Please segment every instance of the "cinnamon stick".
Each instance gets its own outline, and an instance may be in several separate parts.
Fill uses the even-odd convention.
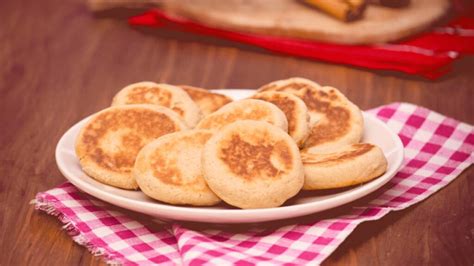
[[[389,7],[404,7],[409,5],[410,4],[410,0],[370,0],[369,3],[372,4],[376,4]]]
[[[353,21],[358,19],[362,17],[364,11],[366,6],[366,0],[304,0],[304,2],[319,9],[328,14],[340,20],[345,21]]]

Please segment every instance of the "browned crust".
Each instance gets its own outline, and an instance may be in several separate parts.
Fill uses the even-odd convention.
[[[127,93],[126,98],[126,104],[141,104],[145,103],[154,104],[160,103],[159,104],[166,107],[170,107],[171,103],[171,99],[172,97],[171,93],[158,87],[150,86],[138,86],[140,87],[135,87]],[[153,101],[148,97],[148,95],[152,95],[154,99]]]
[[[172,101],[172,94],[168,91],[157,86],[150,85],[148,86],[141,86],[133,87],[125,96],[126,99],[124,103],[127,104],[154,104],[162,106],[169,108],[177,113],[181,116],[185,115],[184,114],[184,110],[176,106],[173,106]]]
[[[210,113],[215,111],[226,104],[232,102],[232,99],[222,94],[214,93],[204,89],[191,86],[187,85],[177,85],[180,87],[190,96],[192,100],[196,102],[205,113]]]
[[[222,147],[219,152],[219,158],[225,163],[226,163],[231,172],[249,181],[263,176],[273,178],[278,178],[280,173],[284,173],[291,168],[293,158],[290,149],[286,143],[282,141],[274,142],[276,143],[266,142],[255,144],[249,143],[241,138],[237,133],[231,136],[229,140],[222,144]],[[283,163],[283,169],[279,169],[273,165],[270,159],[272,155],[277,157],[279,161]],[[261,139],[264,140],[263,136]]]
[[[287,118],[288,122],[288,131],[290,135],[295,132],[296,128],[296,122],[294,118],[296,115],[296,104],[294,101],[283,95],[273,94],[274,95],[256,94],[251,98],[263,100],[271,103],[274,104],[283,111]]]
[[[303,82],[294,82],[292,83],[283,85],[279,85],[275,83],[271,83],[263,86],[259,89],[260,92],[267,91],[276,91],[291,92],[300,91],[304,89],[308,89],[313,87],[311,85]]]
[[[235,108],[232,112],[214,113],[209,116],[204,118],[198,125],[199,128],[204,129],[217,129],[223,126],[239,120],[261,120],[267,117],[271,116],[272,112],[269,108],[253,108],[251,113],[245,113],[244,110],[245,107],[240,106]]]
[[[353,144],[350,150],[338,153],[339,152],[328,154],[318,154],[304,153],[306,152],[301,153],[303,164],[308,165],[332,165],[337,164],[344,161],[351,160],[356,157],[358,157],[371,151],[375,146],[371,144],[365,143],[361,143],[357,144]]]
[[[351,113],[347,108],[336,106],[330,102],[337,101],[339,97],[336,93],[334,89],[330,89],[328,93],[314,89],[307,89],[302,97],[302,98],[310,111],[322,113],[326,116],[325,120],[319,122],[311,128],[311,132],[305,143],[305,147],[312,147],[317,145],[335,140],[347,134],[350,129]]]
[[[91,161],[99,167],[115,172],[126,173],[130,173],[135,161],[136,156],[141,148],[150,140],[171,132],[179,130],[176,126],[175,122],[166,115],[152,110],[142,109],[118,109],[117,108],[99,114],[90,121],[83,130],[80,136],[78,154],[81,160],[85,159]],[[122,135],[120,142],[120,146],[117,151],[113,153],[106,151],[100,146],[109,133],[117,132],[124,129],[131,131]]]
[[[209,132],[200,132],[191,135],[179,138],[179,144],[175,141],[171,141],[164,144],[161,148],[154,151],[149,157],[151,167],[153,170],[153,176],[158,179],[165,184],[179,186],[185,185],[189,186],[195,184],[199,182],[199,180],[204,180],[203,176],[195,178],[192,182],[184,182],[181,171],[177,164],[177,158],[169,157],[168,151],[172,149],[176,145],[181,145],[184,143],[188,143],[189,146],[199,146],[203,147],[206,142],[213,134]]]
[[[309,112],[324,114],[325,118],[320,121],[311,128],[311,132],[305,143],[305,147],[308,148],[316,146],[336,140],[346,135],[351,129],[351,113],[348,108],[336,105],[335,102],[339,102],[342,100],[340,95],[331,87],[327,92],[317,88],[313,85],[303,82],[296,82],[280,85],[276,83],[270,83],[260,88],[259,91],[278,91],[289,92],[301,98],[307,106]]]

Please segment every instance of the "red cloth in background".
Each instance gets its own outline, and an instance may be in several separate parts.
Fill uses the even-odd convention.
[[[217,37],[257,46],[272,51],[307,58],[380,70],[393,70],[421,76],[430,79],[435,79],[450,71],[452,62],[462,56],[474,53],[474,9],[467,10],[442,27],[435,28],[428,32],[421,34],[410,39],[394,43],[375,45],[345,45],[333,44],[315,41],[271,36],[260,34],[246,33],[220,29],[203,25],[184,18],[172,16],[158,9],[152,9],[140,15],[129,18],[129,24],[134,26],[163,27],[176,30]],[[453,6],[458,7],[456,0]]]

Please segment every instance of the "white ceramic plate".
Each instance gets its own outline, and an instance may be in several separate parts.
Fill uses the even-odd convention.
[[[378,189],[390,180],[395,174],[401,165],[403,158],[403,147],[399,138],[382,122],[371,115],[364,113],[365,124],[363,141],[377,145],[383,150],[388,162],[387,172],[382,176],[365,184],[345,190],[338,190],[334,194],[304,193],[290,200],[286,205],[276,208],[245,210],[231,208],[223,204],[212,207],[189,207],[168,205],[149,198],[140,191],[130,191],[116,188],[98,182],[86,175],[81,169],[74,147],[76,137],[88,118],[86,118],[71,127],[61,138],[56,148],[56,159],[59,169],[68,180],[81,190],[95,197],[115,205],[134,211],[165,219],[217,223],[241,223],[269,221],[306,215],[343,205],[360,198]],[[251,90],[215,90],[236,99],[246,98],[255,92]]]

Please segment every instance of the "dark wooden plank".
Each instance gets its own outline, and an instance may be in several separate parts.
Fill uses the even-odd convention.
[[[129,83],[144,80],[195,85],[207,88],[255,88],[269,81],[294,76],[303,76],[340,89],[364,110],[395,101],[405,101],[419,104],[468,123],[474,123],[473,75],[474,59],[467,58],[456,64],[454,72],[441,80],[434,82],[393,73],[362,70],[268,53],[260,49],[219,40],[172,32],[151,33],[130,28],[123,20],[91,17],[81,0],[61,1],[57,0],[33,1],[8,0],[0,2],[0,15],[2,22],[0,29],[0,118],[1,125],[0,146],[0,265],[37,264],[61,265],[70,264],[103,265],[102,261],[72,241],[56,218],[34,210],[29,202],[36,194],[65,181],[55,166],[54,148],[62,133],[79,119],[108,105],[117,90]],[[474,172],[472,167],[451,184],[422,203],[403,211],[389,214],[383,220],[362,224],[324,264],[340,264],[365,265],[432,264],[472,264],[474,251],[473,234],[474,222],[472,218],[474,186],[472,179]]]

